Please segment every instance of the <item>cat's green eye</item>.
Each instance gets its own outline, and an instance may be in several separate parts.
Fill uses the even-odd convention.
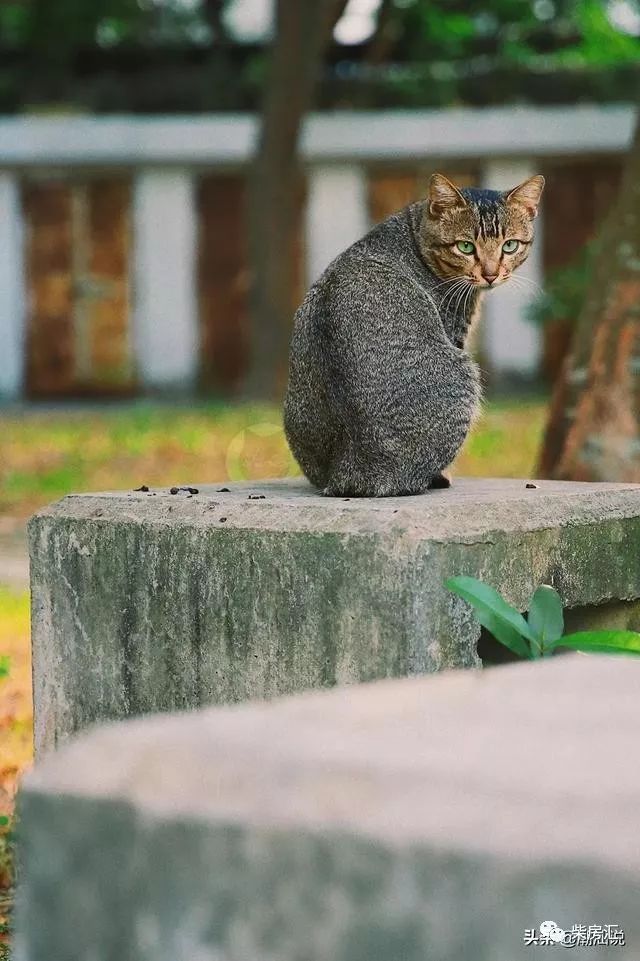
[[[464,254],[471,254],[475,252],[475,247],[473,243],[469,241],[458,241],[456,244],[457,249]]]
[[[504,253],[509,254],[515,253],[519,246],[519,241],[511,239],[513,240],[507,240],[503,245],[502,249]]]

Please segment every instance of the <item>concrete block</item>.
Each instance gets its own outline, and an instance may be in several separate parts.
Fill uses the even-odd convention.
[[[70,496],[38,514],[30,525],[36,749],[39,756],[71,734],[98,720],[290,694],[300,690],[427,673],[453,667],[476,667],[479,629],[468,607],[444,588],[444,579],[455,574],[476,575],[499,589],[522,610],[539,582],[553,582],[570,608],[580,608],[583,624],[597,605],[640,598],[640,487],[636,485],[578,484],[542,481],[537,489],[526,489],[524,481],[458,480],[452,489],[420,496],[374,500],[324,499],[301,480],[234,486],[227,492],[204,486],[197,495],[154,491]]]
[[[46,758],[26,780],[21,800],[21,869],[15,961],[499,961],[526,961],[564,951],[560,945],[526,946],[524,932],[551,920],[568,932],[575,925],[619,925],[627,945],[577,947],[567,955],[589,961],[636,961],[640,954],[638,811],[640,807],[640,770],[635,762],[640,714],[640,662],[575,655],[538,663],[375,684],[299,696],[288,700],[132,721],[95,729]]]

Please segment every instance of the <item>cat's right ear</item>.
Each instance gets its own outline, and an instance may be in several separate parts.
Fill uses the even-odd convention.
[[[430,177],[428,196],[428,207],[430,215],[437,218],[444,212],[449,209],[463,207],[467,205],[465,199],[457,187],[442,174],[436,173]]]

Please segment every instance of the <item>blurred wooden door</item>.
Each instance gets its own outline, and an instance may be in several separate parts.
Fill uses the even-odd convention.
[[[250,270],[246,229],[246,178],[240,174],[211,174],[201,177],[198,192],[199,235],[199,289],[201,356],[201,383],[204,389],[231,396],[240,388],[247,369],[251,350],[249,312]],[[305,292],[303,214],[305,185],[299,187],[298,219],[292,253],[295,266],[295,278],[291,298],[291,319]]]
[[[427,170],[421,168],[372,168],[369,172],[369,210],[372,223],[378,223],[402,208],[425,197],[429,178],[435,170]],[[448,170],[445,166],[440,172],[447,176],[459,187],[473,186],[477,184],[477,176],[475,172],[467,169],[455,171]]]
[[[249,347],[249,319],[248,310],[249,272],[245,220],[245,178],[239,175],[220,176],[211,175],[201,178],[198,193],[199,232],[199,287],[201,350],[201,379],[203,386],[225,394],[232,393],[240,383],[247,367]]]
[[[27,386],[31,397],[69,397],[81,395],[130,394],[135,386],[130,331],[130,247],[131,193],[129,180],[110,178],[84,182],[40,181],[25,184],[23,194],[25,214],[28,299],[27,346]]]

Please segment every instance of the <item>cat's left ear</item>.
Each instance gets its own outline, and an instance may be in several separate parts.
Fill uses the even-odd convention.
[[[544,177],[540,175],[536,175],[514,188],[506,194],[506,202],[509,204],[517,204],[526,208],[531,219],[536,217],[541,197],[545,183]]]
[[[467,202],[457,187],[443,175],[435,172],[430,178],[428,194],[428,210],[432,217],[438,218],[446,211],[453,208],[463,208],[467,206]]]

